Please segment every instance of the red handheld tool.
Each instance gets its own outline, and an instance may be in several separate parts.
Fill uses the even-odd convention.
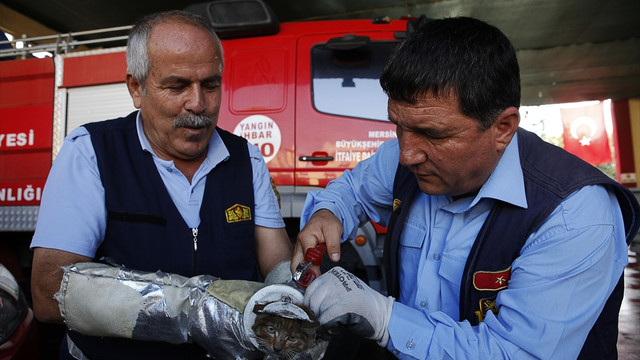
[[[293,280],[297,286],[304,289],[318,276],[314,272],[309,270],[313,265],[320,266],[322,261],[323,255],[327,252],[326,243],[319,243],[316,247],[307,249],[304,261],[299,264],[293,274]]]

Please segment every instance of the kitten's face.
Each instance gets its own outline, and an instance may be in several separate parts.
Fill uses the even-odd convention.
[[[257,305],[254,310],[257,314],[252,330],[254,331],[260,350],[279,359],[294,359],[297,354],[311,348],[315,343],[315,331],[318,325],[314,318],[310,318],[315,321],[311,323],[307,321],[287,318],[275,315],[264,313],[257,313],[256,309],[261,305]]]

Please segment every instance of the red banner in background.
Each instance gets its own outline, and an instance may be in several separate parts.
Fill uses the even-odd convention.
[[[593,165],[606,164],[612,161],[608,135],[604,123],[604,117],[603,104],[599,101],[597,104],[579,107],[562,108],[560,109],[563,126],[564,149]]]

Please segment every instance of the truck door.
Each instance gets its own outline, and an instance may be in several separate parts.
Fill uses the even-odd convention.
[[[392,50],[397,44],[390,33],[367,33],[351,35],[340,34],[307,35],[299,40],[296,107],[296,160],[295,185],[300,186],[324,186],[337,177],[346,169],[351,169],[359,162],[371,156],[383,142],[396,137],[395,128],[388,120],[387,109],[387,98],[379,84],[379,76]]]
[[[396,137],[395,126],[388,121],[387,98],[379,84],[379,76],[398,41],[393,39],[391,32],[373,33],[306,35],[298,43],[298,69],[296,81],[296,162],[295,181],[297,194],[318,187],[323,187],[359,162],[371,156],[383,142]],[[342,244],[342,265],[363,279],[373,288],[381,292],[385,291],[381,264],[383,242],[379,239],[372,223],[368,223],[359,229],[356,238]],[[302,202],[293,202],[301,207],[293,212],[300,214]],[[323,262],[323,266],[334,266],[329,260]]]

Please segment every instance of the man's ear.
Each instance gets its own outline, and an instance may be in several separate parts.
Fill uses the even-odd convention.
[[[126,73],[126,84],[131,97],[135,106],[138,110],[141,106],[141,102],[143,95],[143,86],[136,78],[135,79],[131,73]]]
[[[501,151],[505,149],[510,142],[512,138],[515,134],[519,126],[520,116],[518,108],[514,107],[510,107],[506,109],[499,115],[494,124],[496,132],[496,144],[497,148]]]

